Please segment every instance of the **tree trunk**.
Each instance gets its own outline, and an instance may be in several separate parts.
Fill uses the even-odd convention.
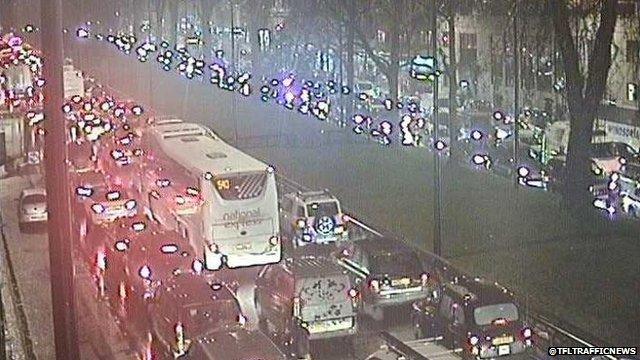
[[[572,35],[566,0],[550,0],[551,9],[558,44],[561,48],[567,87],[567,97],[570,116],[571,129],[567,151],[567,172],[565,178],[565,199],[570,208],[579,212],[590,207],[591,197],[588,189],[590,184],[590,158],[589,153],[594,121],[605,91],[608,74],[611,64],[611,47],[617,15],[616,10],[617,0],[604,0],[601,9],[599,26],[596,35],[592,52],[589,56],[588,73],[586,80],[580,70],[580,62],[575,40]]]

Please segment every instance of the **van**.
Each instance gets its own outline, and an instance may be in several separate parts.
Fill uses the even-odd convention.
[[[322,339],[343,339],[350,341],[356,333],[358,326],[357,322],[358,294],[352,283],[348,274],[332,259],[321,257],[302,257],[304,258],[288,259],[278,264],[268,265],[261,269],[257,278],[254,299],[260,329],[266,334],[273,337],[277,343],[288,347],[291,354],[298,358],[310,358],[310,342]]]

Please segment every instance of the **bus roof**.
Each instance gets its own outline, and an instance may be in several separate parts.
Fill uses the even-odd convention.
[[[235,148],[221,140],[213,131],[201,125],[193,123],[166,123],[161,125],[153,126],[152,131],[163,152],[173,160],[195,174],[202,174],[209,172],[215,176],[227,174],[257,171],[266,171],[268,165]]]

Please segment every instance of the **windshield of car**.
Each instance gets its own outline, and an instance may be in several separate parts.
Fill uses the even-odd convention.
[[[338,203],[335,201],[330,201],[326,202],[314,203],[307,205],[307,211],[309,217],[315,217],[319,214],[321,216],[332,216],[338,214]]]
[[[224,331],[239,327],[239,316],[241,313],[235,300],[230,299],[224,300],[216,300],[204,303],[196,303],[183,306],[183,324],[187,333],[192,337],[196,337],[204,335],[208,333],[219,331]]]
[[[481,326],[488,325],[499,319],[503,319],[509,321],[513,321],[518,320],[518,310],[516,305],[512,303],[503,303],[497,304],[489,305],[478,307],[474,310],[474,319],[476,324]]]
[[[45,203],[46,201],[46,196],[42,194],[35,194],[31,195],[28,195],[23,198],[23,204],[28,205],[38,204]]]
[[[390,252],[386,253],[375,254],[370,260],[369,269],[372,274],[384,274],[392,276],[416,276],[421,272],[419,260],[415,254],[407,252]]]

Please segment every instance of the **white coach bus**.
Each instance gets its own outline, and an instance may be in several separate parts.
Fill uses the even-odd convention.
[[[221,259],[225,266],[233,268],[280,262],[281,256],[281,245],[276,182],[273,168],[222,141],[213,131],[199,124],[189,123],[174,119],[170,121],[163,120],[151,125],[146,138],[149,143],[147,148],[155,158],[154,165],[167,166],[163,173],[186,179],[193,186],[197,186],[202,200],[201,208],[195,214],[185,215],[171,210],[170,201],[155,201],[150,197],[150,210],[156,219],[171,228],[176,227],[190,242],[196,251],[203,254],[206,268],[212,270],[219,268]]]

